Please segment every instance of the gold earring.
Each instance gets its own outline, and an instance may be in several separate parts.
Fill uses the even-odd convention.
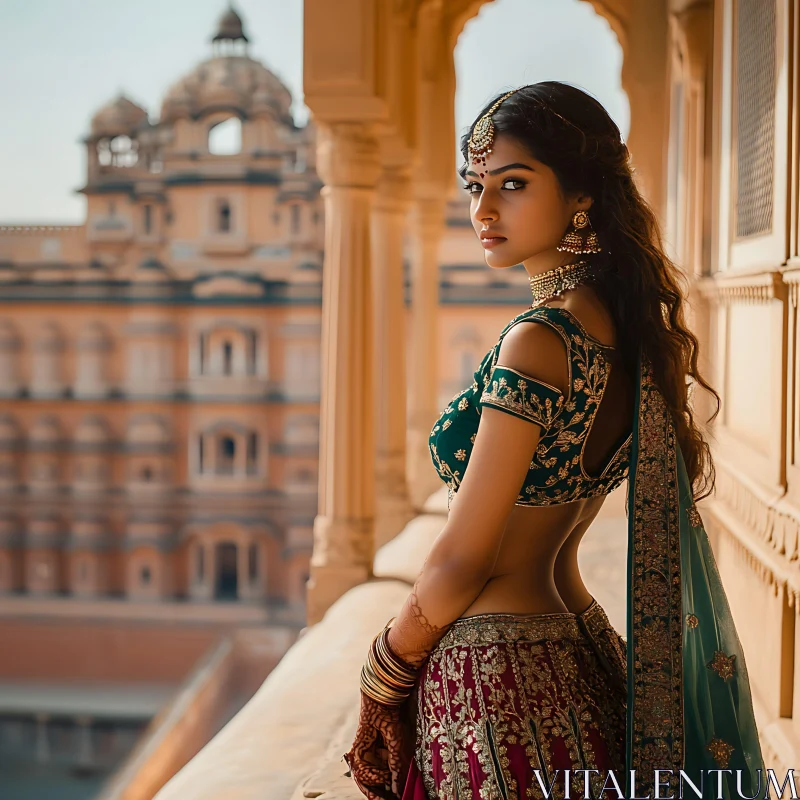
[[[598,253],[603,249],[600,247],[596,232],[592,229],[587,211],[579,210],[573,215],[572,222],[573,228],[565,234],[556,249],[561,252],[568,252],[576,254]],[[588,227],[590,229],[585,239],[578,231]]]

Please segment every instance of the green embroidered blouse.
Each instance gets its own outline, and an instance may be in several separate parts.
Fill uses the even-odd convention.
[[[611,366],[606,354],[614,349],[591,336],[572,313],[562,308],[540,306],[521,313],[504,328],[497,342],[481,361],[471,385],[456,395],[444,410],[434,426],[429,439],[430,452],[438,474],[447,485],[449,499],[457,491],[466,469],[477,433],[482,407],[488,406],[541,426],[540,440],[532,458],[526,479],[518,494],[516,505],[538,506],[560,504],[608,493],[620,485],[628,474],[632,433],[621,443],[599,475],[587,475],[582,459],[584,445],[605,390]],[[569,390],[566,396],[556,387],[496,363],[503,338],[513,326],[523,322],[547,324],[563,337],[569,357]]]

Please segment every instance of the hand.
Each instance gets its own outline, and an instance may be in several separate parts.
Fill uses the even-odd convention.
[[[380,704],[362,691],[360,715],[355,738],[350,750],[343,756],[360,791],[370,800],[399,800],[403,792],[412,756],[411,737],[407,722],[407,710],[408,698],[401,706],[391,707]]]

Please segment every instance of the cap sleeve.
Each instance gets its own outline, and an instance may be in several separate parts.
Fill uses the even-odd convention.
[[[540,425],[544,428],[548,427],[563,408],[566,398],[560,390],[531,376],[526,375],[511,368],[495,364],[491,371],[488,382],[480,396],[480,405],[494,408],[517,417]]]

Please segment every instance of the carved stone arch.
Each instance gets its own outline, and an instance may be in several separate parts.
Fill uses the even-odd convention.
[[[198,432],[198,473],[219,476],[235,476],[254,475],[259,472],[260,464],[262,471],[264,459],[260,454],[263,447],[262,437],[257,430],[236,420],[223,419],[205,427]]]
[[[212,325],[201,329],[198,334],[198,374],[213,377],[241,377],[257,375],[263,372],[262,362],[265,351],[261,333],[256,327],[234,320],[225,319],[216,321]]]

